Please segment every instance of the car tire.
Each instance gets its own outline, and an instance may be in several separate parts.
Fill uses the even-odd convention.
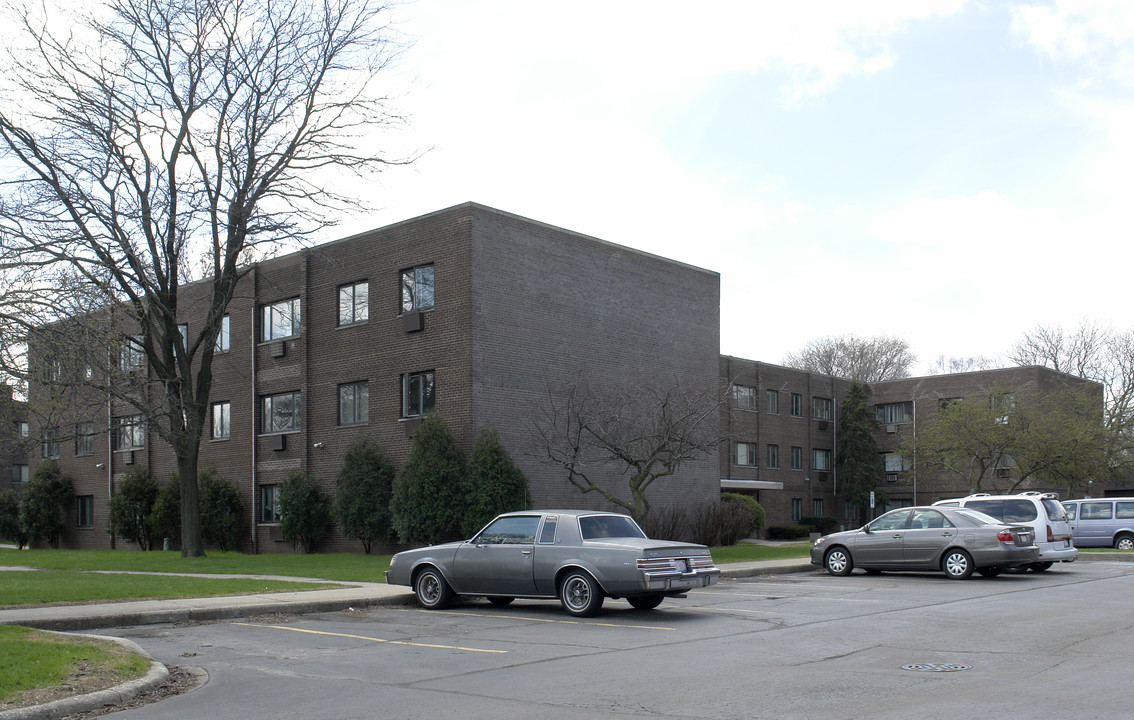
[[[578,617],[589,617],[597,614],[602,605],[604,598],[602,590],[598,584],[591,575],[584,571],[578,570],[572,570],[563,576],[559,586],[559,595],[563,609],[570,615]]]
[[[850,553],[843,546],[837,546],[828,550],[824,558],[824,565],[829,573],[835,576],[845,576],[850,574],[854,566]]]
[[[999,576],[1003,572],[1003,568],[997,566],[995,567],[989,567],[979,568],[977,572],[984,577],[990,578]]]
[[[1114,540],[1113,545],[1115,549],[1124,550],[1129,550],[1134,549],[1134,535],[1126,534],[1119,534]]]
[[[974,570],[972,558],[966,551],[957,548],[947,551],[943,557],[941,567],[948,579],[963,580],[970,578]]]
[[[1028,567],[1034,572],[1040,573],[1045,572],[1055,563],[1051,562],[1037,562],[1029,565]]]
[[[501,596],[492,596],[488,597],[488,601],[493,605],[498,606],[504,606],[509,604],[513,602],[515,598],[511,597]]]
[[[665,597],[661,595],[643,595],[641,596],[631,596],[626,599],[632,607],[639,610],[651,610],[659,606]]]
[[[452,600],[453,593],[451,588],[440,571],[432,567],[427,567],[418,574],[414,583],[414,590],[418,601],[425,609],[440,609],[448,606]]]

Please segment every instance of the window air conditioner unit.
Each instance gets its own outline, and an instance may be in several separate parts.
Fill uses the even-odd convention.
[[[886,433],[893,434],[897,432],[897,424],[886,424]]]
[[[997,478],[1006,478],[1010,477],[1011,473],[1011,468],[999,468],[995,471]]]
[[[285,357],[286,351],[286,343],[283,341],[271,344],[271,358],[281,358]]]
[[[286,449],[286,435],[279,434],[281,435],[272,435],[267,438],[268,449],[275,451],[282,451]]]
[[[419,311],[404,314],[402,317],[403,330],[408,333],[419,332],[424,329],[424,313]]]
[[[816,477],[817,481],[822,482],[827,481],[829,476],[828,472],[817,472]]]
[[[888,483],[896,483],[898,480],[898,473],[889,473],[885,476]]]
[[[817,429],[820,431],[824,431],[828,430],[829,425],[828,421],[822,420],[817,423]]]
[[[135,455],[134,451],[127,451],[123,453],[123,463],[127,465],[132,465],[135,461]]]

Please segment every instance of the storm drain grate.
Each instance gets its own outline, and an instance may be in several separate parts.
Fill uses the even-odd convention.
[[[957,672],[971,669],[972,665],[954,663],[944,664],[918,663],[901,666],[903,670],[923,672]]]

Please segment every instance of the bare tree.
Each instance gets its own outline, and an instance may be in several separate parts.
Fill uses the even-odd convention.
[[[783,361],[784,366],[865,383],[910,377],[910,369],[916,359],[907,342],[898,338],[879,336],[865,339],[850,335],[812,340],[801,352],[789,354]]]
[[[302,240],[328,224],[329,214],[352,200],[325,187],[318,173],[331,169],[363,172],[393,161],[357,148],[360,134],[396,122],[375,84],[397,49],[383,23],[387,8],[369,1],[279,2],[272,0],[112,0],[88,14],[72,8],[62,22],[57,9],[50,22],[31,8],[17,8],[18,39],[6,38],[3,103],[0,107],[0,154],[14,172],[0,189],[0,270],[22,279],[10,306],[24,309],[4,332],[5,347],[23,330],[60,327],[105,353],[136,335],[133,349],[145,356],[147,384],[115,395],[152,419],[149,426],[174,448],[181,485],[183,556],[202,555],[197,488],[197,457],[211,389],[213,352],[224,315],[247,260],[285,241]],[[206,284],[208,301],[194,312],[193,333],[183,338],[183,285],[197,279]],[[84,325],[75,318],[99,318]]]
[[[934,375],[970,372],[994,369],[998,366],[994,359],[983,356],[975,356],[961,357],[940,355],[929,369],[929,374]]]
[[[1117,476],[1126,476],[1134,463],[1134,330],[1116,331],[1085,319],[1072,331],[1056,326],[1040,326],[1024,334],[1008,354],[1011,360],[1021,366],[1038,365],[1103,384],[1105,393],[1104,425],[1108,434],[1108,463],[1111,473]]]
[[[584,493],[596,492],[641,522],[649,515],[651,507],[647,492],[654,483],[674,474],[682,464],[711,452],[719,445],[720,399],[688,391],[676,384],[666,388],[635,386],[604,393],[584,383],[576,383],[557,392],[549,389],[542,413],[535,421],[536,452],[543,461],[567,470],[567,481]]]

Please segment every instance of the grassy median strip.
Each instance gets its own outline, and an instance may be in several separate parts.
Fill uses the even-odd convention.
[[[89,692],[110,687],[124,681],[144,676],[150,666],[150,660],[114,642],[90,637],[50,633],[17,626],[0,626],[0,710],[36,703],[59,694],[68,695],[74,692]]]
[[[149,598],[170,598],[233,595],[340,587],[329,583],[305,582],[223,577],[209,578],[156,575],[84,572],[78,571],[11,571],[0,571],[0,607],[29,606],[56,603],[73,603],[121,601]]]

